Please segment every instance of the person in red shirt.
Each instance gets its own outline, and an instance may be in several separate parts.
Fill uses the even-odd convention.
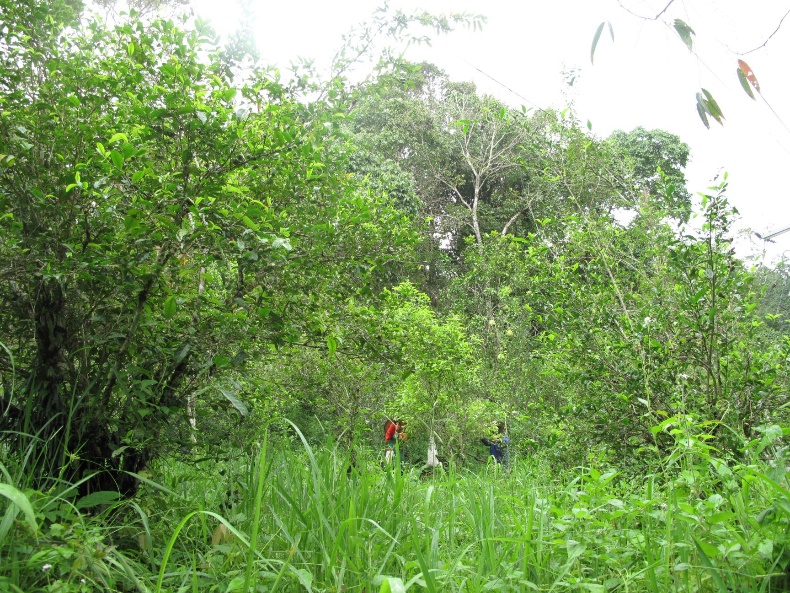
[[[385,458],[387,462],[390,462],[394,457],[396,449],[399,450],[399,455],[402,462],[403,460],[403,451],[401,446],[398,446],[398,441],[403,441],[405,438],[404,428],[406,423],[401,420],[388,420],[385,430],[385,439],[386,447]]]

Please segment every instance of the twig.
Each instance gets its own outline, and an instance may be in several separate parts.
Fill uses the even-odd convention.
[[[756,51],[766,46],[769,41],[771,40],[781,27],[785,19],[790,13],[790,8],[783,16],[780,20],[776,28],[766,39],[762,44],[748,51],[742,53],[739,55],[747,55]]]
[[[645,20],[651,21],[655,21],[659,19],[669,8],[676,0],[670,0],[666,6],[658,13],[653,17],[648,17],[640,15],[627,8],[623,5],[622,0],[618,0],[618,3],[623,10],[636,17]]]

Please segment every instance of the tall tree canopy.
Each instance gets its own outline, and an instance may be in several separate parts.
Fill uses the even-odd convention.
[[[625,157],[633,169],[631,182],[636,190],[643,193],[647,198],[659,201],[670,216],[681,221],[686,221],[691,213],[691,196],[686,186],[686,179],[683,170],[688,164],[690,151],[689,146],[681,141],[676,135],[660,130],[646,130],[640,126],[629,132],[616,131],[608,139],[614,146]],[[669,191],[665,191],[666,186],[670,186]]]
[[[227,389],[204,390],[267,345],[316,340],[323,345],[336,303],[361,292],[370,294],[370,278],[401,258],[412,237],[407,223],[385,198],[354,182],[345,172],[346,145],[334,138],[335,110],[294,100],[271,72],[257,67],[240,79],[210,29],[199,21],[193,29],[181,29],[171,21],[129,22],[110,30],[93,21],[83,29],[56,31],[39,45],[27,43],[39,19],[52,16],[35,14],[4,37],[2,117],[0,123],[1,286],[0,338],[14,358],[2,361],[4,426],[50,441],[53,465],[74,453],[73,476],[95,469],[139,470],[166,440],[188,443],[187,412],[195,415],[195,394],[225,397],[242,412],[238,396]],[[121,471],[111,477],[123,485],[130,482]]]
[[[373,154],[410,175],[420,214],[431,218],[430,236],[457,257],[464,248],[463,238],[470,234],[479,245],[484,235],[492,231],[522,235],[535,230],[537,221],[546,217],[560,217],[592,208],[607,210],[617,205],[624,205],[624,173],[614,151],[581,129],[570,115],[547,110],[513,110],[493,97],[480,95],[473,84],[453,82],[433,65],[401,63],[383,73],[359,99],[352,114],[353,133],[362,150]],[[374,177],[381,175],[381,166],[361,169]]]

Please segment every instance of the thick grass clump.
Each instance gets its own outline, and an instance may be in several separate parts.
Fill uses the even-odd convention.
[[[232,461],[166,462],[150,470],[135,501],[117,501],[107,492],[77,498],[73,486],[55,484],[49,492],[32,491],[4,465],[0,493],[4,504],[0,530],[0,591],[400,591],[409,590],[482,592],[487,591],[782,591],[788,588],[790,501],[783,450],[775,446],[782,431],[774,426],[743,448],[741,461],[719,459],[710,444],[683,428],[676,435],[677,445],[656,470],[640,479],[626,479],[613,469],[581,468],[552,477],[545,469],[523,459],[508,469],[493,464],[476,473],[454,468],[424,476],[419,468],[382,467],[375,455],[357,451],[354,456],[333,447],[276,447],[264,440],[255,451],[237,455]]]

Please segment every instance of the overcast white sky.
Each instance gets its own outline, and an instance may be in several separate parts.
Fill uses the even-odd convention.
[[[670,0],[486,0],[391,0],[390,7],[410,12],[417,8],[437,13],[466,12],[486,15],[488,20],[482,32],[459,31],[434,40],[432,47],[414,47],[405,54],[408,59],[433,61],[457,80],[473,80],[479,88],[517,106],[565,106],[568,100],[561,74],[563,68],[576,67],[582,73],[571,94],[579,118],[591,121],[595,133],[603,137],[616,129],[659,128],[672,132],[691,146],[693,159],[687,171],[691,193],[705,190],[721,170],[729,172],[729,200],[742,213],[741,225],[762,233],[790,225],[790,77],[786,74],[790,46],[790,16],[764,47],[742,57],[755,71],[766,102],[749,100],[735,76],[739,54],[762,45],[790,9],[790,0],[751,0],[748,10],[742,0],[675,0],[661,19],[668,22],[680,17],[696,31],[695,52],[690,54],[673,30],[661,21],[643,21],[624,10],[651,17],[659,13]],[[256,40],[264,61],[286,67],[297,57],[315,58],[317,65],[326,65],[341,43],[341,35],[368,18],[380,3],[373,0],[344,0],[337,2],[310,0],[254,0]],[[237,0],[192,0],[195,12],[210,20],[217,31],[226,37],[238,26],[241,13]],[[695,111],[695,95],[704,86],[717,100],[727,120],[723,127],[714,122],[707,131]],[[607,34],[601,36],[593,66],[590,62],[591,41],[599,22],[610,20],[615,34],[614,44]],[[768,260],[790,249],[790,232],[768,245]],[[742,256],[763,251],[763,241],[740,239],[739,250]]]

